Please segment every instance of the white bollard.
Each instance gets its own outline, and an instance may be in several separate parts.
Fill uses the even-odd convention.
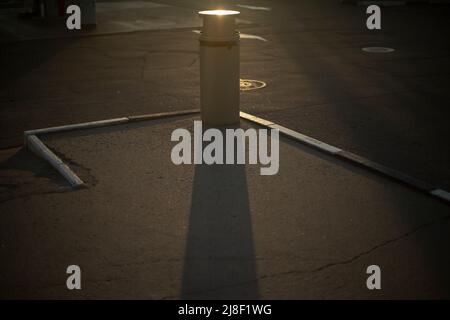
[[[199,16],[203,18],[203,28],[200,37],[200,74],[201,116],[203,123],[211,126],[215,126],[235,124],[239,123],[239,97],[240,93],[239,88],[240,69],[239,64],[239,32],[235,30],[235,18],[240,14],[238,11],[224,10],[209,10],[199,12]]]

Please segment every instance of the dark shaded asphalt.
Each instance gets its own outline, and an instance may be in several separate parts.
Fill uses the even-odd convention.
[[[443,188],[450,189],[450,150],[448,142],[450,136],[449,117],[449,75],[450,65],[447,18],[450,6],[429,5],[388,7],[382,9],[382,31],[370,31],[365,28],[365,8],[341,4],[336,1],[291,1],[259,2],[258,6],[270,6],[273,11],[250,10],[243,8],[241,18],[252,23],[241,25],[241,32],[263,36],[269,41],[241,40],[241,77],[266,81],[269,85],[263,90],[243,93],[241,108],[316,138],[405,172]],[[198,51],[197,35],[186,28],[83,38],[27,41],[2,45],[0,92],[1,123],[0,144],[2,148],[20,145],[22,130],[129,115],[193,108],[199,106]],[[165,0],[161,2],[193,10],[212,7],[211,2]],[[394,48],[396,52],[385,54],[371,54],[360,51],[364,46],[386,46]]]
[[[87,184],[87,188],[74,191],[64,186],[59,175],[47,175],[44,163],[23,150],[0,154],[8,168],[0,173],[12,178],[6,186],[10,193],[0,200],[0,298],[99,299],[175,299],[179,298],[226,299],[367,299],[450,298],[450,257],[447,253],[450,245],[450,211],[448,205],[429,196],[284,138],[280,138],[280,171],[274,176],[260,176],[260,165],[174,165],[169,158],[173,144],[169,137],[176,128],[185,128],[193,132],[193,120],[200,119],[198,115],[41,136],[44,142],[67,163]],[[80,265],[82,272],[82,290],[67,290],[65,269],[72,264]],[[366,268],[373,263],[381,267],[382,290],[368,290]],[[251,124],[241,120],[241,127],[247,129]]]
[[[199,106],[198,37],[190,28],[175,28],[90,37],[19,41],[9,33],[0,32],[2,38],[0,66],[0,174],[1,238],[2,270],[2,297],[116,298],[121,297],[157,298],[198,297],[227,297],[238,292],[243,297],[304,298],[449,298],[450,291],[448,272],[449,207],[437,200],[306,148],[284,141],[281,156],[282,173],[268,183],[251,168],[226,171],[197,167],[173,167],[167,157],[170,150],[167,133],[183,122],[155,127],[137,125],[57,137],[46,141],[89,185],[88,189],[70,193],[61,177],[43,162],[21,148],[23,130],[124,116],[195,108]],[[267,88],[241,93],[241,109],[450,190],[449,105],[450,43],[449,6],[406,6],[382,8],[382,31],[366,31],[364,7],[343,5],[336,1],[255,1],[253,5],[272,7],[271,11],[239,9],[242,13],[240,32],[264,37],[269,41],[241,40],[241,77],[266,81]],[[87,290],[73,294],[65,289],[63,269],[74,260],[85,266]],[[366,290],[364,268],[371,264],[382,264],[384,291],[374,293]],[[211,8],[213,1],[158,0],[184,9],[173,9],[176,21],[184,22],[184,11]],[[228,249],[240,257],[228,262],[225,271],[216,260],[206,258],[219,247],[227,260]],[[360,50],[367,46],[387,46],[396,49],[392,54],[369,54]],[[216,210],[213,197],[223,193],[221,215],[205,221],[205,213]],[[226,234],[221,226],[227,226],[236,233]],[[240,269],[236,281],[229,276]],[[235,224],[236,212],[242,224]],[[232,235],[242,240],[242,247]]]

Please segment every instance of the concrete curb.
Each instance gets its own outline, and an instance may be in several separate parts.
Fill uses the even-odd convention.
[[[129,121],[129,119],[125,117],[119,118],[104,120],[90,122],[75,124],[53,127],[39,129],[26,131],[24,133],[25,140],[27,136],[31,135],[46,134],[60,132],[76,130],[94,128],[113,125],[121,124],[125,123]]]
[[[192,114],[200,113],[200,109],[191,109],[189,110],[179,111],[153,114],[149,114],[134,116],[129,116],[127,117],[129,122],[145,121],[150,120],[155,120],[157,119],[175,116],[189,115]]]
[[[180,116],[199,113],[200,109],[187,110],[134,116],[132,116],[97,121],[75,124],[53,127],[24,131],[24,146],[31,151],[48,162],[66,179],[73,188],[86,187],[85,183],[58,157],[36,136],[39,134],[46,134],[63,132],[76,130],[89,129],[122,124],[132,122],[147,121],[170,117]]]
[[[450,193],[446,191],[421,180],[415,178],[399,171],[385,166],[360,156],[325,143],[272,122],[240,111],[240,117],[247,120],[271,129],[277,129],[284,135],[290,138],[340,159],[365,168],[397,181],[408,186],[416,189],[446,202],[446,203],[450,203]]]
[[[450,204],[450,193],[425,182],[393,169],[341,149],[295,131],[277,124],[273,122],[244,112],[240,112],[240,117],[246,120],[271,129],[277,129],[284,135],[294,140],[341,159],[371,170],[440,199]],[[33,152],[47,161],[59,172],[62,174],[72,187],[76,188],[85,186],[84,182],[58,157],[49,149],[45,145],[37,136],[39,134],[44,134],[102,127],[127,123],[131,122],[148,121],[170,117],[174,117],[199,113],[201,109],[191,109],[189,110],[132,116],[61,126],[25,131],[24,134],[24,145]]]
[[[84,183],[66,164],[49,149],[46,146],[36,135],[29,135],[26,137],[28,148],[32,151],[37,155],[44,159],[64,177],[70,184],[74,188],[86,187]]]
[[[329,154],[333,155],[341,151],[341,149],[335,147],[315,139],[292,130],[272,122],[268,120],[263,119],[244,112],[240,112],[240,117],[247,120],[254,122],[260,125],[268,127],[272,129],[277,129],[283,134],[295,140],[297,140],[314,148]]]
[[[124,124],[130,122],[153,120],[161,118],[172,117],[192,114],[199,113],[201,109],[189,109],[191,110],[186,110],[153,114],[140,115],[136,116],[130,116],[118,118],[95,121],[82,123],[59,126],[32,130],[24,131],[24,145],[27,146],[27,136],[32,135],[45,134],[61,132],[69,131],[102,127],[116,125]]]

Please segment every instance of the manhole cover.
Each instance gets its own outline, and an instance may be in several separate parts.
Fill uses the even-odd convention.
[[[394,49],[393,48],[383,47],[366,47],[361,49],[363,50],[363,51],[371,53],[389,53],[394,51]]]
[[[240,90],[243,91],[258,89],[263,88],[266,86],[266,83],[262,81],[256,80],[244,79],[240,79]]]

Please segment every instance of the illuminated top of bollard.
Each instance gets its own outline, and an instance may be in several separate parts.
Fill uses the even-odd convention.
[[[239,11],[227,10],[207,10],[205,11],[200,11],[199,14],[203,19],[203,27],[200,39],[204,41],[234,41],[239,39],[239,35],[235,29],[235,19],[240,13]]]
[[[202,15],[207,15],[224,16],[235,15],[239,15],[240,13],[239,11],[227,10],[207,10],[205,11],[201,11],[200,10],[199,15],[204,16]]]

